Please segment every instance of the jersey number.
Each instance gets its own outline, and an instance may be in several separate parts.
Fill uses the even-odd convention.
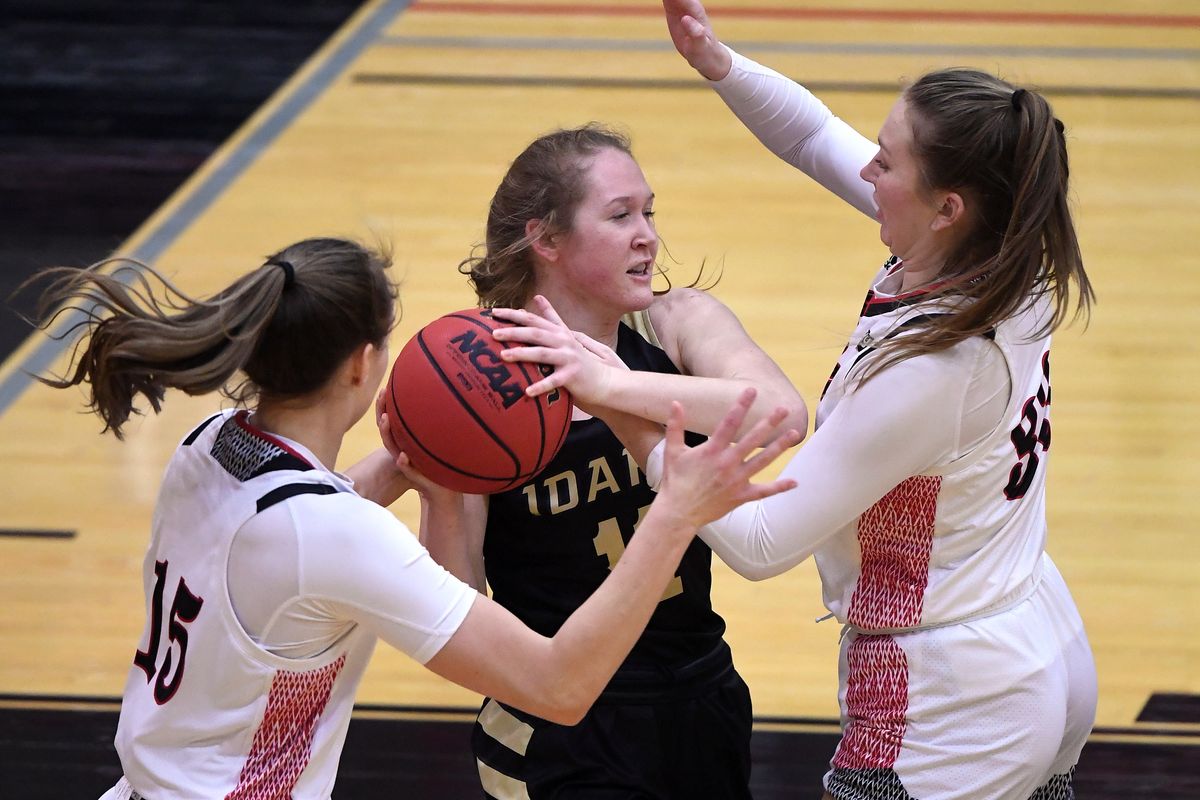
[[[153,692],[156,702],[161,705],[169,701],[177,691],[183,678],[188,640],[188,634],[185,624],[195,620],[203,604],[203,599],[195,596],[188,588],[184,579],[180,577],[170,612],[168,631],[169,640],[178,646],[178,662],[172,672],[174,647],[168,644],[161,667],[157,667],[163,615],[163,597],[168,561],[156,561],[155,568],[156,582],[152,597],[149,642],[146,650],[138,650],[133,663],[145,672],[147,684],[157,676]]]
[[[1007,499],[1014,500],[1024,497],[1032,484],[1039,466],[1042,455],[1049,449],[1051,441],[1051,427],[1048,415],[1051,398],[1049,352],[1043,354],[1042,368],[1044,379],[1036,394],[1025,402],[1021,419],[1009,434],[1018,456],[1018,462],[1012,467],[1004,493]]]
[[[615,518],[610,518],[602,521],[598,527],[598,531],[594,539],[594,543],[597,554],[606,556],[608,560],[608,567],[611,571],[625,551],[625,541],[621,534],[619,524]],[[677,575],[669,582],[660,601],[666,600],[681,594],[683,590],[681,577]],[[639,507],[637,520],[632,528],[635,532],[649,509],[649,505]]]

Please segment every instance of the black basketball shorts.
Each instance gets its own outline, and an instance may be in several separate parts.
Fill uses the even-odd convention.
[[[577,726],[566,727],[549,722],[488,699],[484,703],[471,736],[485,797],[495,800],[526,798],[530,800],[697,800],[742,800],[750,797],[749,789],[752,710],[748,687],[731,665],[727,673],[697,696],[627,699],[627,695],[618,702],[599,701]]]

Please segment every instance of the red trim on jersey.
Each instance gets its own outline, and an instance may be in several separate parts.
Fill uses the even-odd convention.
[[[942,479],[938,476],[913,476],[900,483],[859,518],[858,537],[861,554],[860,574],[846,619],[850,624],[866,629],[907,627],[920,624],[924,593],[928,583],[930,557],[938,497]]]
[[[908,667],[905,653],[891,636],[874,636],[860,635],[847,648],[848,671],[846,697],[847,724],[832,761],[834,767],[850,769],[891,769],[898,757],[906,728],[906,717],[908,705]]]
[[[267,442],[300,460],[312,468],[316,468],[308,459],[285,442],[273,435],[256,427],[249,422],[249,410],[242,410],[235,414],[234,420],[244,431],[253,436]]]
[[[864,307],[863,315],[865,315],[866,309],[879,304],[893,304],[902,305],[913,299],[929,294],[952,283],[949,279],[918,288],[902,294],[887,296],[877,296],[873,289],[869,291]]]
[[[347,659],[344,652],[338,660],[322,668],[306,672],[278,671],[274,676],[262,722],[258,728],[236,787],[226,796],[225,800],[271,800],[291,797],[294,787],[310,760],[312,744],[319,719],[327,704],[335,681]]]

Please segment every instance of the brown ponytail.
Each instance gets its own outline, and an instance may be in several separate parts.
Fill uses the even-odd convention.
[[[396,289],[384,273],[391,257],[343,239],[308,239],[289,246],[209,299],[192,299],[153,267],[125,259],[109,259],[84,269],[60,267],[41,272],[53,280],[42,296],[39,328],[47,330],[60,315],[72,309],[83,317],[55,337],[61,339],[83,332],[73,351],[67,376],[38,380],[57,389],[87,383],[90,390],[89,406],[119,439],[140,393],[157,414],[168,387],[197,395],[217,390],[241,404],[256,396],[299,397],[319,389],[354,349],[367,341],[382,347],[393,322]],[[246,378],[232,387],[228,384],[239,371]],[[161,297],[156,297],[151,277],[162,287]]]
[[[1037,335],[1053,331],[1070,316],[1088,316],[1095,294],[1085,271],[1068,203],[1068,162],[1064,129],[1046,99],[1036,91],[1021,89],[981,71],[959,68],[934,71],[918,79],[904,93],[913,130],[914,152],[928,190],[957,190],[967,203],[971,232],[949,257],[940,277],[945,282],[933,296],[966,297],[970,302],[956,305],[953,314],[932,316],[914,335],[896,338],[881,366],[924,352],[935,352],[990,329],[1046,295],[1053,309]],[[1071,284],[1076,284],[1077,295],[1073,301]]]

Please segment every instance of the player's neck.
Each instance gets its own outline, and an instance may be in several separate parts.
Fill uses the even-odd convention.
[[[250,419],[252,425],[265,432],[285,438],[303,445],[329,470],[334,470],[344,435],[342,428],[330,416],[334,411],[326,404],[316,404],[304,406],[264,402],[255,409]]]
[[[542,291],[563,321],[571,330],[583,333],[614,350],[617,346],[617,337],[621,315],[598,310],[590,303],[575,297],[568,293],[555,293]]]

